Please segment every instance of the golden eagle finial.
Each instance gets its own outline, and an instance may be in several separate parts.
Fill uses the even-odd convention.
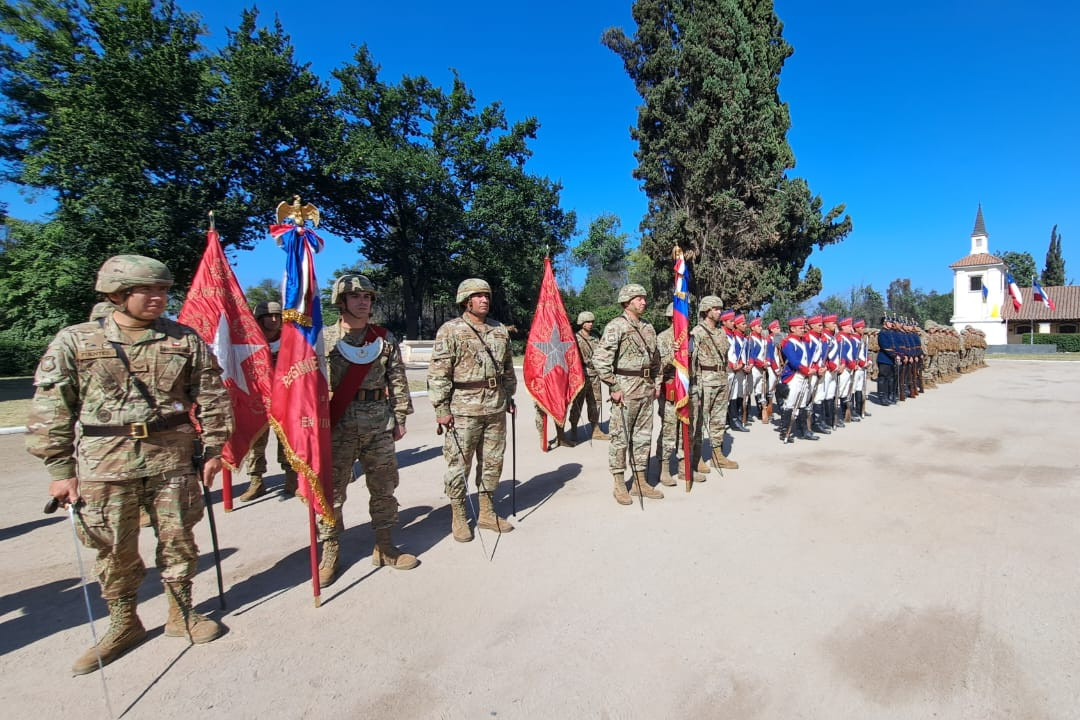
[[[293,195],[291,203],[283,201],[276,208],[277,222],[280,224],[288,222],[304,228],[306,221],[310,221],[314,227],[318,227],[320,219],[320,210],[310,202],[301,207],[299,195]]]

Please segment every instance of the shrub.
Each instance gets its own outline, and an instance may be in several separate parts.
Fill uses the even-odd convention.
[[[1034,344],[1039,345],[1056,345],[1059,352],[1080,352],[1080,333],[1074,333],[1062,334],[1035,334],[1034,339]],[[1023,344],[1030,344],[1032,340],[1031,334],[1023,334],[1021,337]]]

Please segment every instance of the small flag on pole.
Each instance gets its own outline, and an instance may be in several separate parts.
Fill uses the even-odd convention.
[[[1041,302],[1052,311],[1056,310],[1056,307],[1054,303],[1040,286],[1037,280],[1033,280],[1033,300],[1036,302]]]
[[[1022,299],[1020,291],[1011,273],[1006,273],[1006,286],[1007,292],[1011,299],[1015,311],[1019,311],[1022,305]]]
[[[986,303],[988,299],[988,287],[984,284],[981,289],[982,299],[983,302]]]

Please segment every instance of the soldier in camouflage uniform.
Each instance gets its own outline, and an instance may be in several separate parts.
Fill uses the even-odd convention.
[[[663,493],[648,484],[646,475],[652,435],[652,403],[660,395],[661,379],[656,335],[652,326],[641,319],[646,307],[646,291],[640,284],[628,284],[619,289],[618,300],[625,311],[608,323],[594,357],[594,366],[601,381],[609,387],[612,406],[610,429],[609,468],[614,478],[614,497],[619,504],[628,505],[633,502],[630,495],[659,499],[663,498]],[[625,474],[627,455],[632,468],[631,493],[627,493]]]
[[[656,453],[659,463],[659,482],[666,486],[675,486],[676,482],[670,472],[670,458],[676,452],[678,441],[678,421],[675,408],[675,376],[674,355],[675,351],[674,328],[672,324],[673,312],[673,303],[668,303],[664,313],[670,326],[657,335],[657,349],[659,353],[662,382],[658,405],[658,416],[661,422],[661,431],[657,439]]]
[[[545,421],[547,414],[539,404],[534,402],[534,422],[541,444],[542,451],[547,452],[552,448],[552,443],[546,436],[545,425]],[[554,446],[575,447],[576,443],[573,438],[574,434],[573,430],[568,432],[562,427],[552,421],[555,426],[555,430],[556,436],[554,442]],[[584,392],[584,388],[578,395],[579,398]]]
[[[219,636],[222,626],[193,610],[192,579],[197,571],[198,552],[192,530],[204,514],[200,481],[209,487],[221,468],[220,452],[232,429],[231,405],[221,379],[221,370],[206,344],[188,327],[163,317],[173,279],[167,267],[154,259],[123,254],[106,260],[98,274],[96,286],[118,308],[108,317],[62,329],[51,342],[37,368],[34,381],[36,389],[28,421],[27,450],[44,461],[51,480],[49,495],[64,503],[84,503],[77,515],[77,532],[83,544],[98,552],[94,571],[109,609],[110,627],[98,644],[76,660],[72,672],[85,675],[112,661],[141,642],[147,634],[136,613],[137,591],[146,573],[138,548],[140,506],[148,511],[158,540],[156,559],[170,607],[163,634],[205,644]],[[191,414],[196,404],[205,460],[200,477],[193,464],[197,437]]]
[[[418,562],[415,556],[402,552],[393,544],[392,531],[398,520],[395,490],[399,483],[394,443],[406,435],[406,417],[413,412],[408,382],[398,342],[392,332],[370,321],[377,290],[365,275],[349,273],[338,277],[332,288],[331,300],[340,310],[340,320],[334,325],[323,329],[323,341],[330,376],[331,402],[331,428],[335,521],[332,525],[320,516],[318,529],[323,551],[319,569],[320,584],[325,587],[335,581],[338,575],[341,536],[344,529],[343,511],[349,484],[355,480],[354,462],[360,460],[369,493],[369,510],[376,540],[371,564],[405,570],[415,568]]]
[[[738,469],[739,464],[723,454],[723,444],[729,416],[730,394],[728,366],[729,348],[729,337],[721,326],[722,302],[719,297],[710,295],[702,298],[699,307],[699,322],[691,331],[694,348],[691,373],[695,380],[695,391],[693,395],[692,416],[695,426],[692,432],[693,456],[697,463],[697,470],[708,473],[708,467],[702,455],[703,441],[703,432],[707,429],[712,447],[713,466],[723,469]],[[738,372],[733,377],[738,378]]]
[[[265,495],[267,491],[263,482],[263,477],[267,469],[265,453],[271,431],[268,427],[267,430],[254,440],[246,460],[250,477],[249,488],[238,499],[243,503]],[[275,365],[279,351],[282,326],[282,308],[280,302],[264,301],[257,304],[254,312],[254,316],[269,347],[271,356],[271,369]],[[297,489],[297,474],[286,460],[283,444],[278,443],[277,460],[285,475],[283,493],[284,497],[293,497]]]
[[[438,424],[446,430],[443,453],[448,467],[444,480],[445,490],[451,502],[453,538],[461,543],[474,538],[465,510],[466,482],[475,454],[480,508],[476,527],[502,533],[512,532],[514,526],[495,512],[493,496],[501,476],[506,444],[506,413],[517,413],[513,400],[517,383],[509,334],[506,327],[488,316],[491,302],[491,287],[485,280],[473,278],[462,281],[458,286],[456,300],[463,313],[461,317],[445,322],[437,332],[428,373],[428,388]]]
[[[593,358],[598,342],[592,333],[596,317],[591,312],[583,311],[577,317],[578,331],[575,336],[585,375],[585,384],[582,390],[574,399],[570,412],[571,438],[575,438],[583,404],[586,405],[588,418],[592,428],[591,439],[608,440],[610,436],[600,428],[600,408],[602,400],[602,386],[593,364]]]

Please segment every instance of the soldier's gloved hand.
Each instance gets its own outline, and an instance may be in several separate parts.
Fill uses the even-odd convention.
[[[622,391],[615,391],[610,393],[610,399],[613,404],[617,405],[621,405],[623,397]]]
[[[58,480],[54,480],[50,483],[49,494],[63,504],[72,504],[77,503],[80,499],[79,488],[78,490],[79,483],[77,477],[73,477],[68,479]]]
[[[452,415],[453,414],[449,415],[438,417],[436,419],[437,424],[444,427],[448,430],[453,429],[454,425],[454,420]]]
[[[222,471],[222,460],[220,456],[209,458],[204,461],[201,480],[206,488],[209,489],[213,488],[214,479],[218,473]]]

